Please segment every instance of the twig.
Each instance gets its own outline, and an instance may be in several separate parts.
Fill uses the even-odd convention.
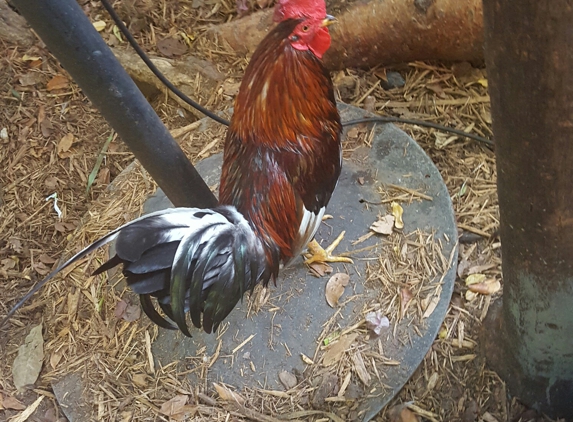
[[[405,192],[417,197],[430,201],[434,201],[432,197],[424,194],[413,189],[407,188],[402,186],[391,184],[386,184],[386,186],[391,188]]]

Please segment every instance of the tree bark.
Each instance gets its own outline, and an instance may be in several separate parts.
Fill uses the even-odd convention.
[[[527,404],[555,418],[573,419],[573,106],[573,0],[484,0],[485,50],[488,71],[496,149],[504,282],[503,305],[497,321],[501,330],[486,329],[498,334],[489,351],[488,359],[505,380],[512,395],[519,397]]]
[[[35,38],[33,34],[30,30],[25,19],[10,8],[5,0],[0,0],[0,40],[7,42],[13,43],[26,48],[31,46],[34,42]]]
[[[429,59],[455,61],[474,61],[483,59],[483,39],[482,0],[371,0],[367,2],[357,1],[351,4],[347,10],[336,15],[338,23],[330,27],[332,36],[332,45],[324,58],[325,65],[331,70],[349,67],[368,67],[395,63]],[[252,53],[262,39],[272,27],[272,10],[265,10],[235,21],[213,27],[209,32],[212,37],[225,40],[234,50],[243,53]]]

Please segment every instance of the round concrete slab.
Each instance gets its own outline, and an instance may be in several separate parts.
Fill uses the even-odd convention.
[[[340,309],[331,308],[324,298],[325,284],[329,277],[317,278],[311,275],[300,259],[281,273],[276,287],[271,285],[267,305],[257,312],[249,312],[247,299],[238,305],[226,321],[228,325],[223,334],[209,335],[195,329],[191,340],[178,333],[162,329],[153,346],[154,356],[164,365],[177,360],[186,363],[189,377],[194,381],[211,386],[211,382],[225,382],[241,390],[244,386],[270,390],[285,390],[279,382],[278,373],[283,370],[305,377],[306,364],[301,358],[301,354],[312,358],[318,345],[317,341],[325,323],[339,310],[337,317],[342,330],[352,323],[363,318],[364,305],[375,301],[380,293],[365,288],[366,259],[381,253],[382,249],[373,249],[353,256],[356,265],[334,264],[334,270],[350,274],[350,284],[345,293],[356,297]],[[442,246],[442,255],[457,263],[457,234],[452,206],[448,192],[436,167],[414,140],[393,125],[376,125],[371,149],[361,158],[344,162],[342,175],[326,212],[334,217],[322,225],[315,239],[327,246],[341,231],[346,230],[345,238],[335,253],[376,245],[382,241],[376,235],[354,247],[349,243],[366,234],[382,208],[378,206],[366,206],[362,201],[380,202],[378,187],[391,184],[421,192],[433,199],[404,203],[404,234],[420,229],[433,234]],[[455,279],[455,266],[450,265],[446,272],[435,276],[431,282],[436,290],[435,310],[416,327],[409,318],[402,319],[394,330],[400,334],[383,336],[384,356],[400,365],[376,365],[381,379],[373,378],[367,389],[355,375],[350,385],[358,394],[359,407],[351,419],[367,421],[377,414],[399,391],[419,365],[435,338],[447,311]],[[196,167],[210,186],[218,183],[222,156],[217,155],[200,162]],[[342,121],[373,116],[363,110],[340,104]],[[146,205],[146,213],[172,206],[159,191]]]

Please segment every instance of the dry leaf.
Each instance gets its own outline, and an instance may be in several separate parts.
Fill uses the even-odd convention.
[[[352,355],[353,367],[354,371],[355,371],[362,382],[367,386],[370,384],[371,377],[366,368],[361,354],[358,350]]]
[[[427,307],[422,317],[423,318],[428,318],[433,313],[436,308],[438,304],[440,299],[439,296],[434,296],[429,302]]]
[[[55,352],[51,354],[50,359],[50,365],[52,369],[56,369],[65,351],[65,347],[62,347]]]
[[[148,387],[147,386],[147,375],[142,373],[132,374],[132,382],[136,385],[142,388]]]
[[[478,297],[478,293],[472,292],[471,290],[467,290],[465,293],[465,298],[468,302],[472,302],[474,300]]]
[[[394,216],[395,220],[395,225],[396,229],[401,230],[404,228],[404,225],[402,217],[403,213],[403,208],[397,202],[393,202],[391,203],[392,215]]]
[[[43,348],[42,324],[33,328],[25,339],[25,343],[19,347],[18,354],[12,366],[12,372],[14,383],[19,392],[23,391],[24,387],[35,383],[40,373],[44,357]]]
[[[301,357],[301,358],[303,361],[305,363],[309,365],[314,365],[314,361],[307,356],[303,353],[300,353]]]
[[[384,316],[380,310],[376,311],[370,312],[365,316],[366,325],[372,334],[376,336],[380,336],[384,329],[389,328],[390,325],[389,320],[386,316]]]
[[[69,82],[67,78],[65,76],[61,75],[55,75],[47,84],[47,90],[50,91],[67,88],[69,86]]]
[[[39,274],[43,276],[49,273],[50,272],[50,268],[49,268],[43,263],[39,261],[35,262],[34,261],[33,267],[35,271]]]
[[[100,32],[104,30],[106,26],[106,22],[102,20],[99,20],[92,23],[97,32]]]
[[[333,269],[331,266],[326,263],[320,262],[312,262],[308,267],[313,275],[320,278],[321,277],[327,274],[328,274],[332,273]]]
[[[388,235],[392,234],[395,221],[395,217],[391,215],[387,215],[382,217],[377,221],[370,226],[370,230],[380,234]]]
[[[73,145],[75,138],[73,134],[74,133],[67,133],[67,134],[63,136],[58,144],[57,148],[57,152],[61,159],[62,158],[66,158],[67,154],[66,156],[64,153],[68,152],[72,145]]]
[[[289,390],[297,385],[297,381],[296,376],[291,373],[287,371],[283,370],[284,371],[279,372],[278,376],[280,381],[287,391],[288,390]]]
[[[12,256],[12,257],[7,258],[0,260],[0,265],[1,263],[2,270],[11,270],[15,268],[17,263],[19,261],[17,257]]]
[[[333,308],[337,306],[338,302],[344,291],[345,286],[347,286],[349,281],[349,275],[344,273],[335,273],[329,280],[326,285],[325,292],[325,296],[328,303]]]
[[[44,253],[45,254],[41,254],[38,258],[42,263],[50,265],[55,263],[56,261],[57,260],[53,258]]]
[[[161,39],[157,41],[157,47],[160,53],[167,57],[179,56],[183,54],[187,51],[187,47],[184,43],[179,40],[171,38],[164,38],[166,39]]]
[[[485,274],[471,274],[466,278],[465,282],[466,286],[470,286],[470,285],[479,283],[484,282],[487,278]]]
[[[497,418],[496,418],[488,412],[485,412],[481,417],[481,419],[485,422],[499,422]]]
[[[323,356],[322,364],[325,366],[329,366],[334,363],[338,362],[341,358],[346,350],[350,347],[357,337],[357,333],[350,334],[341,336],[337,342],[331,344]]]
[[[41,81],[42,77],[40,76],[42,75],[37,72],[33,71],[31,71],[19,77],[19,81],[21,86],[32,86],[36,84]]]
[[[133,322],[139,319],[141,315],[141,309],[139,305],[130,304],[130,303],[122,299],[116,305],[114,312],[115,318],[121,318],[128,322]]]
[[[407,309],[413,297],[412,293],[408,288],[404,287],[400,289],[400,314],[402,319],[405,316]]]
[[[216,384],[218,383],[213,383],[213,385],[222,400],[227,401],[236,402],[240,404],[244,404],[245,400],[240,394],[233,391],[226,387],[227,386]]]
[[[484,282],[474,283],[468,286],[470,292],[479,293],[485,295],[489,295],[493,294],[497,292],[501,289],[501,284],[499,280],[493,279],[489,279]]]
[[[72,287],[68,293],[67,310],[68,308],[68,317],[70,321],[74,320],[76,316],[79,307],[79,303],[81,299],[80,290],[79,288],[74,288]]]
[[[390,422],[419,422],[420,418],[412,411],[408,408],[406,404],[400,404],[393,407],[389,410],[389,414]]]
[[[41,60],[41,57],[37,56],[29,56],[28,54],[24,54],[23,58],[22,56],[22,61],[36,61]]]
[[[12,396],[3,397],[2,406],[5,409],[19,410],[23,410],[27,407],[24,405],[14,397]]]
[[[167,401],[162,404],[159,411],[163,414],[168,416],[172,416],[176,414],[181,413],[188,399],[188,395],[178,395]]]

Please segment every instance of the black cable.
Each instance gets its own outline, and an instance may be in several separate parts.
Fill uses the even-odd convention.
[[[343,123],[343,126],[349,126],[364,123],[375,122],[396,123],[403,123],[428,127],[462,136],[484,143],[490,147],[494,147],[494,142],[490,140],[477,135],[465,132],[461,130],[447,127],[434,123],[425,121],[405,119],[397,117],[387,116],[381,116],[377,117],[369,117],[347,121]]]
[[[164,76],[143,51],[115,11],[111,5],[107,0],[101,0],[104,7],[110,15],[122,33],[127,39],[136,52],[158,79],[183,101],[212,119],[223,125],[228,126],[230,122],[205,108],[196,102],[192,100],[176,87]]]
[[[223,118],[205,108],[191,99],[172,84],[159,70],[148,57],[138,44],[111,5],[107,0],[101,0],[103,5],[110,15],[122,33],[140,57],[154,74],[159,78],[161,82],[180,98],[188,104],[219,123],[228,126],[229,122]],[[469,133],[430,122],[406,119],[388,116],[379,116],[353,120],[344,122],[342,126],[351,126],[356,124],[372,122],[400,123],[411,124],[428,127],[466,137],[484,143],[490,147],[494,147],[494,142],[485,138]]]

